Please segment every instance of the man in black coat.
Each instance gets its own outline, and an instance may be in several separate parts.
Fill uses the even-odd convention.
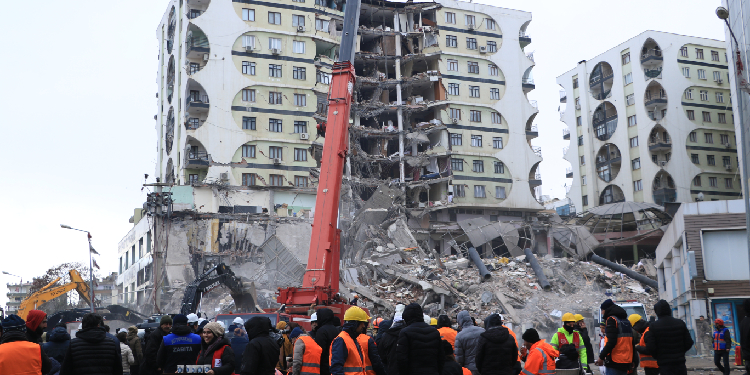
[[[687,375],[685,353],[692,348],[694,342],[685,324],[682,320],[672,317],[672,313],[671,308],[666,300],[660,300],[654,306],[654,311],[659,319],[649,325],[649,331],[645,333],[644,340],[646,347],[636,346],[638,351],[652,356],[656,359],[659,368],[660,375]]]
[[[150,333],[143,352],[143,362],[140,366],[140,375],[154,375],[161,374],[161,372],[157,370],[157,359],[158,351],[163,341],[163,337],[169,334],[173,321],[170,315],[163,315],[160,320],[160,326]]]
[[[383,331],[381,337],[376,342],[378,353],[388,375],[399,375],[399,370],[396,356],[397,354],[396,346],[401,330],[407,326],[401,314],[402,313],[397,313],[394,318],[391,327],[387,330]]]
[[[416,303],[410,303],[405,309],[402,316],[406,324],[405,328],[401,329],[397,342],[398,351],[396,356],[398,369],[400,374],[427,375],[440,375],[443,368],[443,361],[437,360],[444,356],[440,335],[436,328],[425,322],[423,311],[420,305]]]
[[[505,326],[502,325],[502,318],[497,314],[493,314],[485,319],[485,331],[480,334],[476,359],[477,370],[483,375],[514,375],[514,369],[518,361],[518,350],[516,341]]]
[[[741,351],[741,356],[745,361],[746,373],[750,374],[750,353],[750,299],[745,299],[743,302],[743,307],[745,316],[741,321],[739,327],[739,331]]]
[[[607,299],[600,307],[602,311],[602,317],[606,324],[605,329],[605,334],[607,339],[607,343],[601,351],[595,363],[598,366],[606,365],[607,371],[607,375],[619,374],[624,375],[631,370],[633,362],[633,358],[636,354],[634,351],[634,344],[632,340],[633,329],[630,323],[627,319],[627,313],[623,308],[615,304],[611,299]],[[626,338],[620,338],[620,332],[626,335],[630,333],[630,343],[627,350],[630,351],[625,353],[613,351],[617,345],[619,340],[625,340]],[[629,353],[630,359],[625,358]]]
[[[317,326],[314,337],[317,344],[321,347],[322,351],[320,366],[320,375],[330,375],[330,362],[329,358],[330,352],[330,346],[333,341],[339,334],[342,331],[334,325],[334,314],[332,310],[327,308],[323,308],[318,310],[317,311]]]
[[[186,365],[195,365],[201,348],[201,337],[192,332],[191,328],[188,324],[187,316],[182,314],[178,314],[173,317],[174,324],[169,335],[164,336],[157,354],[157,368],[161,369],[164,374],[170,374],[178,372],[177,368]]]
[[[119,344],[107,337],[102,325],[103,319],[101,315],[93,313],[88,313],[82,317],[82,329],[76,333],[76,338],[71,340],[70,344],[60,371],[60,375],[114,374],[123,375],[122,359],[117,350]]]
[[[463,375],[463,368],[456,362],[453,351],[453,347],[450,342],[446,340],[442,340],[441,343],[443,349],[444,355],[442,360],[443,362],[443,369],[440,375]]]
[[[589,364],[594,362],[595,355],[594,353],[593,346],[590,339],[589,333],[584,320],[583,317],[577,314],[575,319],[581,319],[576,321],[576,327],[580,334],[586,349],[587,361],[588,363],[584,367],[587,372],[591,373],[591,370]]]
[[[68,332],[64,323],[59,323],[49,335],[48,342],[42,345],[42,347],[47,355],[62,364],[71,340],[71,336]]]
[[[272,329],[272,325],[269,318],[260,316],[255,316],[248,320],[244,325],[249,341],[243,353],[240,375],[271,375],[275,374],[275,367],[279,359],[280,349],[279,344],[269,335]]]

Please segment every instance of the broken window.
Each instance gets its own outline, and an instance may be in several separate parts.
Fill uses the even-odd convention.
[[[462,144],[462,134],[455,133],[451,133],[450,136],[450,141],[452,146],[461,146]]]
[[[283,148],[279,146],[269,146],[269,157],[273,159],[278,159],[283,160],[282,154]]]
[[[474,197],[477,198],[486,198],[485,187],[484,185],[475,185],[474,188]]]
[[[252,89],[243,89],[242,92],[242,101],[249,102],[255,102],[256,100],[256,90]]]
[[[499,72],[499,70],[497,66],[493,64],[489,64],[489,75],[492,76],[498,76]]]
[[[307,161],[307,150],[305,149],[295,148],[294,151],[294,161]]]
[[[275,119],[271,118],[270,120],[269,118],[269,131],[272,132],[282,132],[283,125],[281,119]]]
[[[307,187],[308,185],[308,178],[303,176],[295,176],[294,179],[294,185],[297,187]]]
[[[243,61],[242,64],[242,73],[245,74],[252,75],[256,75],[256,64],[255,62]]]
[[[293,79],[302,80],[306,80],[306,68],[304,67],[293,67]]]
[[[245,130],[256,130],[256,117],[243,117],[242,124],[242,128]]]
[[[294,121],[294,133],[307,133],[307,121]]]
[[[303,41],[293,41],[293,52],[296,53],[300,54],[304,54],[306,50],[305,42]]]
[[[293,25],[294,27],[301,26],[305,26],[305,17],[302,15],[292,15],[292,19]]]
[[[448,94],[451,95],[460,95],[459,87],[459,83],[449,83],[448,86]]]
[[[453,119],[461,120],[461,110],[457,108],[450,108],[450,117]]]
[[[466,64],[468,64],[468,73],[480,74],[479,73],[479,63],[477,62],[470,61]]]
[[[458,61],[456,60],[450,60],[449,58],[448,63],[448,71],[458,71]]]
[[[271,24],[281,25],[281,13],[277,12],[268,12],[268,23]]]
[[[446,46],[449,47],[457,47],[457,36],[453,35],[447,35],[446,38]]]
[[[242,185],[247,186],[255,186],[256,184],[256,174],[254,173],[243,173],[242,176]]]
[[[479,98],[480,96],[480,90],[479,86],[471,86],[469,87],[470,91],[470,97],[475,98]]]
[[[294,94],[294,105],[297,106],[306,106],[306,95],[304,94]]]
[[[463,185],[453,185],[454,189],[454,195],[457,197],[465,197],[465,186]],[[454,219],[452,219],[452,221],[457,221]],[[453,215],[455,215],[455,212],[453,212]]]
[[[480,135],[471,135],[471,146],[474,147],[482,147],[482,136]]]
[[[503,147],[502,137],[493,137],[493,148],[498,149],[502,149]]]
[[[490,99],[495,100],[499,100],[500,98],[500,92],[499,88],[490,88]]]
[[[476,50],[477,48],[477,39],[475,38],[466,37],[466,48],[472,50]]]
[[[245,21],[255,21],[255,10],[253,9],[242,8],[242,20]]]
[[[463,171],[463,159],[453,158],[451,158],[451,170],[456,171]]]
[[[499,161],[495,161],[494,164],[494,173],[500,174],[504,174],[505,172],[505,170],[504,163],[503,163]]]
[[[242,157],[256,158],[256,146],[254,145],[243,145],[242,148]]]
[[[481,122],[481,111],[477,110],[471,110],[470,113],[470,121],[473,122]]]
[[[478,173],[482,173],[484,172],[483,161],[481,160],[473,160],[473,166],[472,171]]]
[[[272,174],[268,177],[270,177],[270,185],[273,186],[283,186],[283,177],[282,175],[278,175]]]
[[[282,93],[280,92],[269,92],[269,104],[282,104]]]
[[[487,48],[488,52],[497,52],[497,43],[494,41],[487,41]]]
[[[505,187],[501,186],[496,186],[496,190],[495,195],[497,199],[504,199],[506,198]]]
[[[492,123],[497,124],[501,124],[501,121],[502,119],[500,114],[496,112],[492,112],[491,115],[491,117]]]

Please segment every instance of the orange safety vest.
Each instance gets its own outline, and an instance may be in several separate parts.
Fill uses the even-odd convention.
[[[727,328],[724,328],[721,330],[714,331],[713,337],[714,345],[714,350],[727,350],[726,342],[725,339],[725,335],[728,330]]]
[[[611,316],[606,319],[614,319],[615,322],[618,329],[618,337],[616,345],[610,354],[611,360],[616,363],[632,363],[633,355],[633,343],[632,326],[630,326],[629,322],[621,321],[615,317]],[[605,336],[605,346],[608,340]]]
[[[563,346],[561,345],[572,344],[568,342],[566,337],[563,333],[558,331],[557,333],[558,339],[558,347],[559,347]],[[581,341],[580,336],[578,331],[574,331],[573,334],[573,339],[574,343],[576,350],[579,348],[579,344]]]
[[[640,363],[640,367],[645,368],[658,368],[657,362],[653,356],[641,353],[639,353]],[[645,334],[648,332],[650,328],[647,328],[641,337],[639,344],[640,346],[644,347],[646,346],[645,341]]]
[[[369,341],[372,337],[362,334],[357,337],[357,342],[358,342],[363,353],[363,357],[364,361],[366,375],[376,375],[373,367],[369,357]]]
[[[301,339],[305,345],[305,349],[303,354],[302,363],[300,374],[305,375],[320,375],[320,361],[322,353],[322,349],[311,336],[300,336],[299,339]]]
[[[513,337],[514,343],[515,341],[518,347],[518,344],[515,332],[507,327],[503,325],[503,327],[507,328],[510,334]],[[520,351],[517,352],[518,356],[518,362],[522,362],[521,361]]]
[[[472,375],[471,371],[468,369],[464,367],[462,367],[462,374],[465,375]]]
[[[540,348],[538,343],[530,349],[522,373],[526,375],[534,375],[555,374],[555,362],[554,358],[549,358],[544,350]],[[542,356],[536,355],[538,352]]]
[[[455,345],[455,340],[457,333],[455,330],[450,327],[443,327],[438,329],[438,331],[440,335],[441,340],[445,340],[449,342],[453,348]]]
[[[336,338],[341,338],[344,342],[347,350],[347,357],[343,367],[344,375],[366,375],[367,371],[364,360],[367,356],[367,352],[361,352],[350,335],[346,332],[342,330]],[[329,366],[332,356],[332,341],[329,351]]]
[[[42,375],[41,347],[37,344],[26,341],[7,342],[0,347],[0,374],[37,375]]]

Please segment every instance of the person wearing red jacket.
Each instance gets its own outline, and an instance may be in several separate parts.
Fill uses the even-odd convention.
[[[551,345],[540,339],[538,332],[535,329],[531,328],[526,330],[522,336],[524,342],[524,346],[521,350],[522,359],[525,363],[522,373],[526,375],[547,375],[555,373],[555,358],[560,355]]]

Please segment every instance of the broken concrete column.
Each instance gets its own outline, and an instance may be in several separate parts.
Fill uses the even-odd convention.
[[[636,280],[652,288],[656,289],[658,286],[658,282],[643,275],[637,272],[603,258],[593,253],[591,260],[596,263],[607,267],[615,271],[620,272],[626,275],[631,278]]]
[[[551,288],[543,269],[538,262],[536,258],[532,252],[530,248],[526,248],[524,251],[526,255],[526,260],[530,264],[536,275],[538,279],[539,285],[546,291],[550,290]]]
[[[472,261],[477,267],[479,271],[482,281],[488,281],[492,278],[491,274],[487,269],[478,253],[474,247],[469,247],[468,252],[469,256]]]

